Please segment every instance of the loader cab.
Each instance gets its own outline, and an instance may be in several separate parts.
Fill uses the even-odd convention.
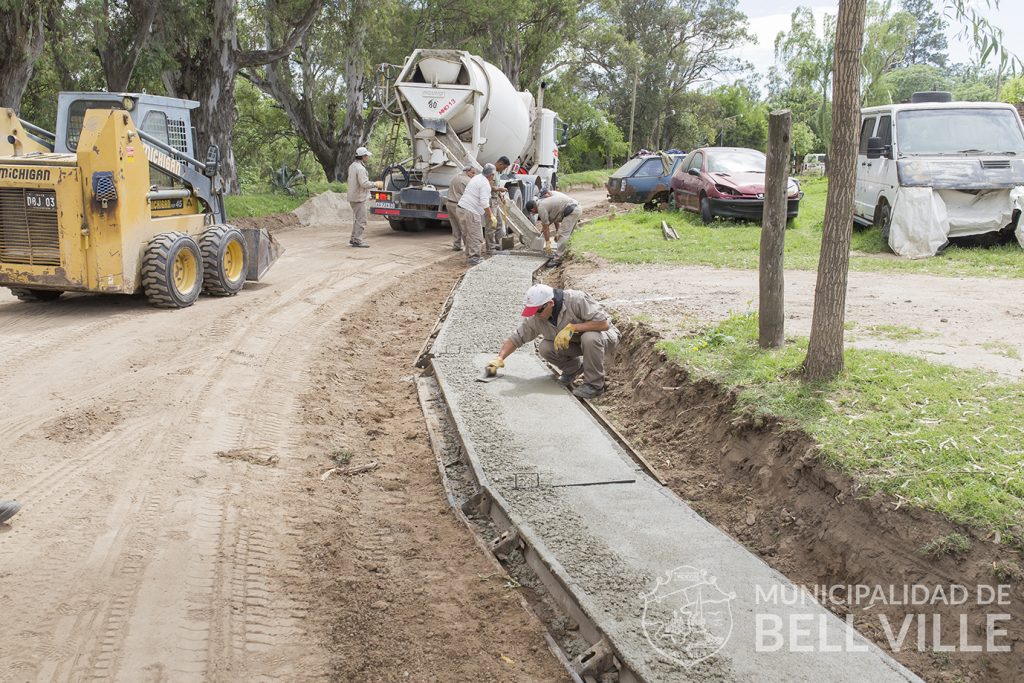
[[[58,97],[55,149],[56,153],[75,153],[87,109],[114,109],[128,111],[136,127],[158,139],[165,144],[195,158],[196,145],[190,112],[200,106],[198,102],[176,98],[134,93],[76,92],[61,92]]]
[[[58,108],[54,151],[58,153],[76,153],[86,111],[90,109],[112,109],[128,111],[136,128],[152,136],[166,145],[191,157],[195,157],[195,133],[190,122],[190,112],[199,106],[199,102],[147,94],[94,92],[61,92],[58,97]],[[159,188],[168,189],[182,187],[182,183],[152,164],[150,170],[150,184]]]

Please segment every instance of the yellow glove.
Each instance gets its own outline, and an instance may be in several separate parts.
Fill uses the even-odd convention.
[[[572,337],[575,332],[575,327],[571,324],[567,324],[556,336],[554,342],[554,348],[559,351],[568,349]]]
[[[374,182],[374,187],[375,185],[376,189],[382,190],[384,187],[384,182],[379,180]]]
[[[486,367],[486,372],[488,376],[493,376],[497,375],[497,369],[505,367],[504,360],[497,356],[494,360],[490,361]]]
[[[496,229],[497,227],[497,220],[496,216],[492,213],[491,212],[490,219],[490,225],[492,229]]]
[[[546,255],[550,257],[553,253],[554,245],[554,239],[550,239],[545,242],[544,251]]]

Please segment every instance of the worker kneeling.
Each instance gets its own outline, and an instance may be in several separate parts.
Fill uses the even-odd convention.
[[[541,356],[561,370],[558,381],[567,386],[572,386],[574,379],[582,373],[585,382],[572,392],[578,397],[594,398],[605,390],[605,356],[613,350],[619,339],[618,331],[611,323],[610,317],[590,295],[580,291],[556,289],[544,284],[535,284],[528,290],[522,320],[518,328],[503,344],[497,357],[488,364],[488,374],[496,374],[498,368],[504,367],[504,359],[524,344],[541,337],[539,351]]]

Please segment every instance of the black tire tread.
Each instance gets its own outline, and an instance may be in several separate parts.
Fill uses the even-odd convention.
[[[233,232],[238,232],[235,227],[224,225],[214,225],[204,231],[199,241],[199,246],[203,264],[203,291],[209,295],[223,297],[236,295],[244,285],[244,272],[242,283],[237,289],[232,290],[226,287],[219,276],[221,261],[220,253],[222,244],[227,235]],[[242,243],[243,253],[246,252],[244,238],[240,238]]]
[[[169,279],[169,269],[168,258],[172,248],[179,239],[190,237],[184,233],[178,232],[169,232],[156,235],[149,243],[145,250],[140,271],[142,285],[145,295],[151,304],[159,308],[179,308],[190,306],[194,300],[183,305],[175,300],[171,293]],[[200,269],[203,262],[200,258]]]
[[[49,290],[18,287],[9,287],[11,293],[22,302],[33,303],[47,302],[54,301],[62,295],[64,291],[56,290]]]

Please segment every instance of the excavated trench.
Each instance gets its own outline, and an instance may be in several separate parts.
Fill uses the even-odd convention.
[[[975,530],[952,524],[938,514],[901,505],[897,499],[881,493],[870,495],[851,478],[818,460],[818,444],[806,434],[780,421],[759,421],[737,412],[734,395],[726,388],[688,374],[657,348],[659,334],[640,323],[618,322],[623,338],[608,369],[612,387],[599,402],[603,413],[659,471],[671,489],[700,514],[795,583],[808,587],[858,586],[883,587],[887,596],[855,599],[849,590],[838,591],[825,605],[840,617],[849,614],[859,631],[928,681],[1019,681],[1024,667],[1024,598],[1021,549],[997,543]],[[923,589],[902,600],[904,587],[931,587],[928,603],[936,602],[936,587],[965,586],[969,592],[965,604],[894,604],[922,602]],[[923,555],[922,546],[956,532],[971,540],[969,551],[934,558]],[[1009,632],[995,643],[1012,643],[1010,652],[965,652],[963,647],[985,646],[987,618],[1005,614],[997,623]],[[978,587],[1007,586],[993,604],[978,604]],[[900,651],[894,651],[888,641],[897,637],[907,618],[911,624]],[[981,588],[982,599],[989,597],[989,588]],[[951,644],[957,651],[940,651]]]

